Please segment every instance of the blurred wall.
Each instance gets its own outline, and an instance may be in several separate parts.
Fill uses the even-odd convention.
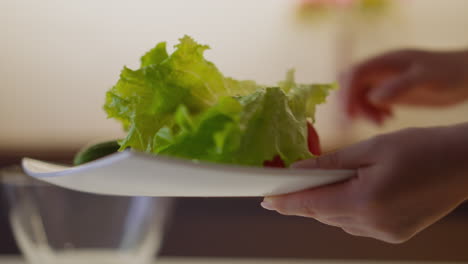
[[[296,67],[298,80],[305,82],[326,82],[335,80],[337,70],[367,56],[393,48],[410,46],[436,48],[451,48],[468,47],[468,34],[464,31],[468,23],[468,1],[462,0],[400,0],[401,4],[380,19],[372,21],[353,19],[347,25],[334,16],[313,23],[298,20],[296,16],[297,1],[290,0],[224,1],[208,0],[186,1],[179,0],[163,1],[86,0],[80,1],[45,0],[41,1],[15,0],[2,0],[0,7],[0,148],[53,148],[65,146],[79,146],[91,141],[122,136],[120,128],[113,120],[106,120],[102,107],[105,91],[115,83],[123,66],[136,67],[140,56],[159,41],[167,41],[170,47],[184,34],[189,34],[200,42],[209,44],[213,49],[207,52],[207,57],[218,65],[222,72],[235,78],[253,79],[270,85],[281,79],[288,68]],[[333,146],[404,126],[456,122],[465,119],[466,105],[442,111],[400,109],[396,119],[380,130],[362,122],[348,128],[346,135],[339,129],[343,124],[338,111],[336,97],[332,96],[329,103],[318,110],[318,129],[326,146]],[[352,31],[352,38],[343,41],[340,34]],[[346,55],[338,52],[343,45],[351,45]]]

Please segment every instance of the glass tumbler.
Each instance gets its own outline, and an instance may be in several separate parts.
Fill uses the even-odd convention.
[[[105,196],[74,191],[51,185],[34,179],[24,174],[21,168],[17,166],[1,170],[0,178],[9,210],[9,219],[17,244],[28,262],[34,264],[70,264],[74,263],[101,264],[129,264],[144,264],[153,262],[160,247],[171,206],[171,198],[133,197]]]

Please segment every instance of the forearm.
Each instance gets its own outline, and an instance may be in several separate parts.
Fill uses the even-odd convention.
[[[462,77],[461,75],[462,81],[462,88],[466,93],[465,92],[466,97],[464,98],[468,98],[468,49],[466,50],[460,51],[454,56],[458,56],[462,60],[461,67],[464,68],[460,71],[462,71]]]
[[[445,51],[437,52],[433,53],[441,55],[439,56],[435,55],[427,62],[426,67],[431,64],[438,65],[434,67],[439,67],[438,71],[444,73],[440,76],[446,76],[440,79],[436,78],[431,81],[440,82],[437,84],[441,86],[445,86],[449,90],[443,91],[441,95],[446,94],[450,94],[457,97],[463,101],[463,99],[468,100],[468,49],[464,50]],[[437,73],[432,72],[433,75]],[[431,78],[428,76],[429,80]]]
[[[450,151],[453,152],[449,155],[454,159],[453,165],[459,173],[460,182],[463,187],[465,191],[465,200],[468,200],[468,122],[463,123],[447,127],[447,135],[446,135],[449,146]]]

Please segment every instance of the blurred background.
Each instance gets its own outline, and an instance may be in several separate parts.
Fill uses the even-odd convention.
[[[79,148],[91,142],[122,137],[123,133],[118,123],[107,119],[102,108],[105,92],[117,81],[122,66],[137,67],[141,55],[160,41],[167,41],[170,48],[185,34],[212,47],[205,55],[226,75],[241,79],[253,79],[261,83],[273,85],[283,78],[288,69],[295,68],[299,82],[334,82],[339,72],[352,64],[373,55],[398,48],[451,49],[468,49],[468,15],[468,0],[415,0],[361,1],[363,6],[351,8],[335,7],[322,8],[291,0],[250,0],[144,1],[105,0],[59,1],[1,0],[0,7],[0,166],[15,164],[24,156],[68,163]],[[303,258],[443,260],[468,261],[468,210],[463,207],[404,245],[389,245],[367,239],[350,237],[339,230],[306,219],[279,216],[259,208],[259,199],[184,199],[176,200],[174,215],[166,235],[161,254],[175,256],[280,257]],[[411,126],[442,125],[468,121],[468,103],[445,109],[423,109],[397,108],[395,118],[378,128],[362,120],[350,124],[341,115],[338,94],[334,93],[327,104],[319,107],[316,126],[325,151],[340,147],[376,134]],[[8,228],[6,214],[0,208],[0,253],[13,254],[19,252]]]

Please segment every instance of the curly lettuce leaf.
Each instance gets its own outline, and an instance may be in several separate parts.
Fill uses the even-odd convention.
[[[266,87],[251,81],[239,81],[222,75],[213,63],[206,60],[203,55],[208,46],[196,43],[192,38],[184,36],[172,54],[167,54],[165,42],[158,44],[141,58],[141,67],[135,71],[124,67],[116,85],[107,92],[104,108],[110,118],[114,118],[121,122],[128,134],[126,138],[119,142],[121,150],[130,147],[134,149],[156,154],[212,162],[259,166],[279,155],[287,166],[298,160],[312,157],[307,147],[307,119],[314,119],[316,105],[324,102],[332,85],[308,85],[296,84],[293,71],[288,72],[286,80],[279,83],[277,87]]]
[[[160,130],[157,134],[155,140],[160,142],[161,138],[168,139],[153,150],[154,153],[198,160],[204,160],[218,162],[227,162],[228,155],[231,150],[237,148],[240,134],[237,126],[239,114],[243,109],[239,102],[231,97],[225,97],[217,104],[201,114],[196,116],[190,115],[186,107],[182,105],[177,111],[175,119],[177,124],[178,131],[167,129]]]
[[[260,166],[267,160],[272,160],[278,154],[285,164],[287,166],[296,161],[312,157],[313,156],[309,151],[307,143],[307,120],[314,118],[316,104],[323,103],[326,96],[334,86],[332,85],[296,85],[292,78],[292,84],[288,93],[278,87],[273,87],[260,90],[248,96],[241,97],[240,100],[244,108],[240,116],[239,127],[243,128],[241,131],[241,143],[237,151],[233,156],[233,163],[240,164]]]

